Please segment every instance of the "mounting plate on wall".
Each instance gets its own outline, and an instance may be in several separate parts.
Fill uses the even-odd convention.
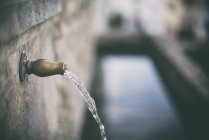
[[[20,81],[25,81],[27,78],[27,71],[26,67],[28,62],[27,56],[25,51],[24,50],[21,54],[19,64],[19,75]]]

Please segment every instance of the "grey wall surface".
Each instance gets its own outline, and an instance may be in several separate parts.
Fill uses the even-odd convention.
[[[30,75],[26,81],[20,83],[19,76],[19,59],[22,51],[25,50],[30,60],[42,58],[65,62],[76,73],[80,76],[86,86],[89,87],[91,79],[93,62],[94,58],[93,51],[93,36],[91,32],[91,17],[92,13],[91,9],[92,1],[86,0],[26,0],[12,0],[7,2],[4,1],[0,3],[0,57],[0,139],[5,140],[15,139],[16,140],[70,140],[79,139],[83,116],[84,103],[76,88],[67,80],[60,76],[54,76],[42,78]]]

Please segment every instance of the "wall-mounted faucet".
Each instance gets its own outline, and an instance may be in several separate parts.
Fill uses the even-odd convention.
[[[63,76],[67,78],[73,82],[76,87],[77,85],[77,87],[85,101],[86,101],[88,109],[92,114],[99,126],[101,135],[102,136],[102,140],[107,140],[105,132],[104,126],[101,121],[98,115],[97,110],[94,99],[91,97],[89,93],[80,80],[70,69],[67,69],[65,64],[61,62],[54,62],[44,59],[39,59],[34,61],[30,61],[28,60],[25,52],[24,51],[21,55],[19,65],[19,76],[21,81],[24,81],[27,77],[27,75],[32,74],[34,74],[41,77],[49,76],[58,74],[62,74]]]
[[[44,77],[54,75],[61,74],[61,75],[63,74],[66,67],[66,65],[62,62],[56,62],[50,61],[46,59],[40,59],[33,61],[29,61],[25,52],[24,51],[21,55],[19,65],[19,76],[21,81],[24,81],[29,74],[33,74],[40,77]]]

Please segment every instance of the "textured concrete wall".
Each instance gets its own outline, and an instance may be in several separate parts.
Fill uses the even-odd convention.
[[[28,1],[21,1],[6,3],[6,6],[2,5],[2,9],[6,11],[8,16],[2,16],[0,24],[0,72],[0,139],[5,140],[15,139],[16,140],[52,140],[70,140],[79,139],[82,122],[84,103],[76,88],[67,80],[60,76],[55,76],[43,78],[37,77],[33,75],[28,76],[28,81],[20,82],[19,77],[19,59],[22,51],[25,49],[30,60],[45,58],[59,61],[63,61],[76,72],[88,88],[91,78],[91,71],[93,64],[93,36],[91,33],[91,17],[92,13],[91,8],[92,1],[86,0],[70,0],[56,1],[42,0],[38,1],[34,0]],[[21,18],[16,16],[21,14]],[[21,9],[21,13],[17,10]],[[27,9],[27,6],[32,7]],[[6,9],[13,9],[10,11]]]

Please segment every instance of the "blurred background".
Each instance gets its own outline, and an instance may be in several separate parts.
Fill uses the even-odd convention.
[[[205,0],[88,0],[0,0],[0,7],[0,126],[0,139],[5,140],[38,140],[96,140],[101,139],[98,125],[89,112],[84,101],[75,86],[70,81],[59,75],[42,78],[30,74],[25,81],[19,81],[19,62],[22,51],[26,52],[29,60],[44,58],[65,63],[78,75],[96,102],[98,112],[105,127],[108,140],[209,140],[209,42],[209,2]]]

